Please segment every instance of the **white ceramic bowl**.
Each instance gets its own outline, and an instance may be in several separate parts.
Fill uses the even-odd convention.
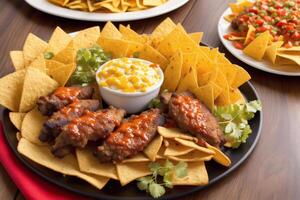
[[[164,79],[164,75],[162,70],[159,68],[158,72],[159,70],[160,79],[156,84],[151,87],[145,92],[138,92],[128,93],[117,90],[111,89],[107,87],[104,87],[99,85],[100,81],[97,75],[102,69],[109,62],[105,63],[101,66],[99,68],[96,73],[96,78],[99,88],[101,96],[106,103],[115,107],[125,109],[127,113],[136,113],[141,111],[146,108],[152,99],[158,96],[160,89]],[[128,58],[130,59],[139,60],[149,65],[154,63],[142,59],[134,58]]]

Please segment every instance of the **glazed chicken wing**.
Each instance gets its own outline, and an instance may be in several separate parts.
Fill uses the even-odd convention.
[[[43,125],[43,127],[40,135],[39,138],[42,142],[50,142],[54,140],[60,133],[62,131],[62,127],[70,122],[70,121],[83,115],[84,112],[88,110],[91,111],[96,111],[99,107],[100,104],[98,100],[75,100],[74,102],[64,107],[58,111],[54,113],[53,114]]]
[[[91,99],[93,95],[94,89],[90,86],[83,87],[77,86],[79,87],[60,87],[56,89],[53,93],[47,96],[43,96],[39,98],[37,102],[38,108],[41,113],[46,116],[50,116],[55,112],[59,110],[77,99]]]
[[[206,107],[206,106],[197,99],[193,97],[193,95],[189,93],[185,93],[179,94],[173,93],[169,100],[169,104],[168,109],[169,114],[175,121],[178,126],[182,129],[194,135],[201,140],[203,140],[214,146],[219,147],[224,141],[223,134],[220,128],[217,120],[212,114]]]
[[[108,162],[110,161],[115,162],[119,162],[125,159],[125,158],[133,156],[144,149],[157,133],[157,126],[164,124],[164,118],[160,113],[160,109],[151,109],[140,114],[132,116],[124,122],[121,125],[117,130],[110,134],[108,138],[104,141],[103,145],[98,148],[95,154],[101,162]]]
[[[117,126],[119,126],[126,112],[122,109],[119,109],[112,107],[95,112],[86,111],[85,114],[78,118],[74,119],[69,123],[63,127],[62,131],[55,140],[55,144],[53,145],[52,152],[55,156],[61,157],[65,155],[70,147],[77,147],[81,148],[85,147],[88,141],[96,141],[105,139],[115,128]]]

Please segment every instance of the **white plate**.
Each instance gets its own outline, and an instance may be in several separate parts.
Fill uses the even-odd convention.
[[[89,21],[96,21],[100,22],[111,21],[128,21],[148,18],[164,14],[174,10],[186,4],[190,0],[170,0],[163,4],[163,5],[145,10],[139,11],[120,13],[91,13],[82,11],[74,10],[69,9],[57,6],[51,3],[46,0],[25,0],[28,4],[37,9],[43,12],[57,16],[71,19]]]
[[[223,36],[234,30],[231,27],[229,22],[224,19],[224,16],[231,14],[231,11],[229,7],[222,15],[219,20],[218,25],[218,34],[221,41],[230,53],[240,60],[253,67],[270,73],[289,76],[300,76],[300,67],[294,66],[286,66],[274,65],[266,60],[258,61],[246,55],[240,50],[235,48],[230,40],[225,40]]]

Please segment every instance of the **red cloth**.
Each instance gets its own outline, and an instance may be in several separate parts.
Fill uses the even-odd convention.
[[[26,199],[31,200],[41,200],[39,199],[48,200],[87,200],[87,198],[73,193],[57,186],[45,180],[44,179],[28,169],[16,158],[7,143],[3,131],[1,121],[0,122],[0,161],[2,165],[10,176],[14,183],[15,183]]]

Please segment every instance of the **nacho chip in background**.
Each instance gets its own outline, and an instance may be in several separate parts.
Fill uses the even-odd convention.
[[[24,58],[23,51],[10,51],[10,57],[14,67],[16,71],[17,71],[24,68],[25,67],[25,63]]]
[[[273,64],[275,64],[277,53],[278,49],[282,46],[284,42],[282,41],[277,41],[279,42],[275,42],[270,45],[266,48],[265,57]]]
[[[18,130],[21,130],[22,122],[26,114],[27,113],[11,112],[9,114],[9,118],[10,120],[13,124]]]
[[[55,90],[58,86],[58,83],[47,75],[34,68],[28,68],[25,75],[21,98],[20,103],[19,111],[22,112],[26,112],[34,108],[35,105],[37,100],[40,96],[45,96],[49,94]]]
[[[262,60],[262,59],[264,55],[269,41],[269,37],[270,35],[268,31],[265,31],[257,37],[244,48],[243,52],[247,55],[257,60]]]
[[[37,107],[27,113],[26,114],[23,120],[21,128],[21,133],[22,137],[31,142],[40,145],[47,145],[46,143],[42,143],[39,139],[39,136],[40,134],[44,123],[47,119],[48,118],[44,116],[38,111]]]
[[[30,32],[26,39],[23,48],[24,62],[25,66],[27,66],[36,58],[42,53],[45,51],[48,45],[47,43],[35,35],[31,33]]]
[[[88,182],[100,190],[104,187],[109,180],[110,179],[102,176],[93,175],[81,172],[78,165],[76,158],[73,154],[69,154],[62,158],[58,158],[53,155],[50,150],[48,146],[40,146],[32,143],[23,138],[19,141],[17,149],[19,153],[20,153],[31,160],[43,166],[52,170],[66,175],[75,176],[79,178]]]
[[[12,111],[16,111],[15,112],[19,110],[20,100],[22,94],[24,78],[26,73],[26,72],[25,68],[16,72],[11,73],[1,78],[0,79],[0,104],[5,107]]]

